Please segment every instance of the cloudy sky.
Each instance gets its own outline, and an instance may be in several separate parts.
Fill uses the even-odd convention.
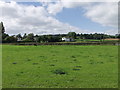
[[[71,31],[73,32],[80,33],[105,33],[113,35],[118,33],[118,3],[116,2],[74,2],[70,0],[66,0],[68,1],[66,3],[65,0],[59,0],[55,2],[30,2],[18,2],[12,1],[10,2],[0,1],[0,10],[2,14],[0,16],[0,21],[3,21],[6,31],[6,33],[11,34],[11,35],[20,33],[22,34],[26,33],[45,34],[56,34],[67,33]]]

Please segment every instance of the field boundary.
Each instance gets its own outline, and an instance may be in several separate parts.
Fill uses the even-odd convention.
[[[118,90],[118,88],[2,88],[2,90]]]
[[[27,43],[3,43],[1,44],[8,45],[36,45],[34,46],[41,45],[120,45],[120,43],[118,42],[87,42],[83,43],[73,42],[62,42],[64,43],[59,42],[55,42],[41,43],[29,42],[30,43],[25,42]]]

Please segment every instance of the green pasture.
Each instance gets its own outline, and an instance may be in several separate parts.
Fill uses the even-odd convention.
[[[110,42],[118,42],[118,40],[105,40],[101,39],[103,40],[90,39],[75,39],[76,42],[84,43],[85,42],[107,42],[105,41]]]
[[[3,68],[2,75],[3,73],[2,82],[3,88],[117,88],[118,82],[118,47],[116,46],[90,46],[64,45],[58,46],[53,45],[43,46],[27,46],[3,45],[2,48],[2,64]]]
[[[0,89],[2,89],[2,45],[0,45]]]

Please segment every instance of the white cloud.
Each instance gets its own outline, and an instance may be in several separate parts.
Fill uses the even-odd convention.
[[[54,4],[50,2],[43,3],[43,6],[38,6],[36,7],[32,5],[27,6],[20,4],[18,4],[15,2],[6,3],[1,1],[0,4],[0,10],[2,10],[2,16],[0,16],[0,21],[3,21],[6,29],[6,32],[10,34],[27,33],[44,34],[50,34],[63,33],[67,33],[70,31],[74,31],[78,33],[88,33],[91,31],[86,30],[82,30],[76,27],[70,25],[66,23],[61,22],[50,15],[55,15],[63,10],[63,8],[71,8],[82,7],[85,11],[85,16],[92,20],[94,22],[96,22],[104,26],[109,26],[115,28],[117,27],[118,20],[117,22],[118,15],[117,9],[117,3],[103,3],[97,4],[85,2],[74,2],[70,0],[65,1],[61,0],[60,0]],[[106,32],[110,33],[109,31]],[[112,31],[111,33],[113,33]]]
[[[59,0],[61,1],[54,3],[56,4],[49,4],[48,7],[48,12],[53,15],[55,15],[60,12],[61,12],[63,8],[76,8],[76,7],[78,8],[82,8],[86,11],[84,13],[86,17],[90,19],[94,22],[98,23],[104,26],[109,26],[115,28],[117,28],[118,24],[118,3],[114,2],[95,3],[94,1],[94,3],[86,2],[73,2],[73,0],[65,0],[67,1],[63,0]],[[91,0],[87,0],[89,1]]]
[[[74,2],[119,2],[119,0],[74,0]],[[56,2],[60,0],[13,0],[12,1],[19,2],[40,2],[38,1],[43,2]],[[73,0],[62,0],[65,2],[73,2]],[[12,0],[1,0],[2,1],[9,2]]]
[[[86,11],[85,15],[90,19],[93,21],[98,23],[104,26],[108,26],[112,27],[117,28],[118,24],[118,3],[99,3],[101,4],[97,4],[86,8],[87,11]]]
[[[52,15],[55,15],[63,10],[63,8],[70,8],[83,7],[87,6],[87,7],[93,3],[85,2],[74,2],[71,0],[63,1],[65,0],[61,0],[54,3],[54,4],[50,2],[48,3],[49,2],[44,2],[44,3],[47,7],[48,13]]]
[[[111,35],[113,35],[118,34],[118,30],[106,30],[104,33]]]
[[[73,30],[78,33],[84,32],[85,31],[81,30],[78,28],[65,23],[63,23],[59,21],[53,17],[49,15],[49,14],[45,8],[41,6],[36,7],[32,5],[28,6],[23,5],[19,4],[18,4],[15,2],[6,3],[4,2],[0,2],[0,8],[2,11],[2,16],[0,16],[0,21],[3,21],[6,29],[6,33],[10,34],[27,33],[44,34],[52,34],[63,33],[67,33],[72,30]]]
[[[58,13],[62,11],[63,7],[62,3],[60,2],[55,3],[57,4],[50,4],[52,3],[49,4],[47,9],[48,11],[48,13],[55,15]]]
[[[89,2],[81,2],[81,0],[78,0],[78,2],[73,2],[73,0],[61,0],[61,2],[63,6],[63,7],[68,8],[69,8],[82,7],[91,5],[91,3]]]

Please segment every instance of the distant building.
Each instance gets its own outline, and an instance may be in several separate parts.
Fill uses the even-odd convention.
[[[22,41],[22,38],[17,38],[17,41]]]
[[[120,46],[120,43],[117,43],[114,45],[119,46]]]
[[[63,41],[69,42],[76,41],[72,38],[63,37],[62,40]]]

